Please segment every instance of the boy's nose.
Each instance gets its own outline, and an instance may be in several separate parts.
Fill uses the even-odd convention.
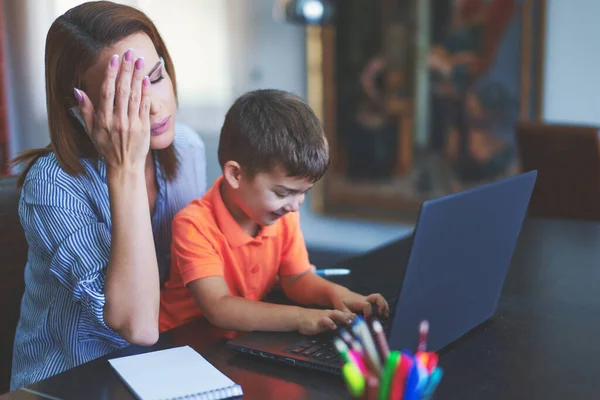
[[[299,207],[299,206],[298,202],[294,202],[296,201],[289,203],[285,206],[284,205],[284,210],[287,212],[294,212],[298,211]]]
[[[304,194],[297,196],[293,198],[291,202],[287,204],[284,208],[287,212],[295,212],[299,210],[301,204],[303,203],[304,199]]]

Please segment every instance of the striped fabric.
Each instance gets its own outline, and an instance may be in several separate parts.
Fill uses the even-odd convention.
[[[85,167],[89,177],[75,178],[62,171],[53,153],[39,159],[29,172],[22,190],[19,212],[29,246],[28,261],[25,270],[26,287],[21,306],[21,314],[15,337],[11,384],[11,390],[33,383],[126,346],[128,343],[106,325],[103,319],[105,269],[109,259],[111,236],[111,222],[105,164],[86,161]],[[206,189],[206,166],[204,144],[196,133],[184,125],[176,125],[175,146],[180,162],[180,169],[176,180],[167,183],[157,167],[159,188],[152,225],[161,281],[167,280],[170,262],[171,222],[175,214],[192,200],[202,196]]]

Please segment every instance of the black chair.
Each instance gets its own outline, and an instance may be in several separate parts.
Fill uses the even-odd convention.
[[[22,227],[19,220],[18,211],[18,204],[20,191],[16,186],[17,177],[1,177],[0,182],[0,322],[0,393],[8,392],[9,387],[12,359],[14,336],[20,313],[20,305],[24,289],[24,270],[27,258],[27,245]]]

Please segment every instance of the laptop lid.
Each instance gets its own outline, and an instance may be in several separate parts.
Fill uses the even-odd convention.
[[[402,287],[397,302],[389,336],[390,347],[396,349],[416,349],[419,322],[427,318],[430,324],[428,348],[435,351],[449,344],[489,318],[494,314],[523,222],[538,171],[532,171],[461,192],[424,202],[420,211]]]

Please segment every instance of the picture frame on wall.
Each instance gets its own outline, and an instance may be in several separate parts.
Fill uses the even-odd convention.
[[[537,121],[541,120],[546,0],[346,0],[336,3],[335,20],[328,26],[307,26],[307,68],[308,100],[321,119],[330,145],[331,163],[328,173],[312,192],[311,205],[319,213],[414,221],[423,201],[513,175],[519,171],[514,129],[518,121]]]

